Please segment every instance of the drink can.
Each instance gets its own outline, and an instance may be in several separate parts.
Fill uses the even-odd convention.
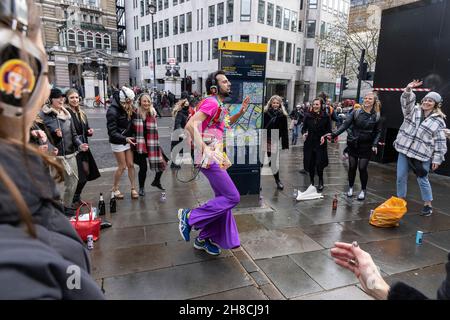
[[[419,245],[423,243],[423,232],[421,231],[417,231],[416,236],[416,244],[418,244]]]
[[[93,235],[88,235],[87,238],[87,248],[90,250],[92,250],[94,247]]]
[[[161,194],[161,201],[165,201],[166,199],[166,194],[167,193],[163,192]]]
[[[294,189],[293,193],[293,197],[296,198],[297,198],[298,194],[298,190],[296,189]]]

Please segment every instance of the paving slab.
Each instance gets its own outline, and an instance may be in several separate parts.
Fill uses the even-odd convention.
[[[362,241],[363,237],[350,229],[338,223],[329,223],[325,224],[303,227],[302,229],[305,233],[315,241],[325,248],[332,248],[337,241],[344,242]]]
[[[261,269],[263,270],[285,297],[289,299],[303,295],[315,292],[323,291],[323,289],[304,271],[291,259],[287,256],[280,257],[269,259],[257,260],[256,262]]]
[[[349,286],[329,291],[322,292],[296,298],[293,300],[376,300],[367,294],[357,286],[353,285],[354,286]]]
[[[285,229],[274,230],[258,229],[254,231],[243,232],[240,234],[241,240],[241,244],[253,259],[260,259],[286,255],[296,253],[298,253],[323,249],[323,247],[309,237],[299,228],[287,228]]]
[[[440,264],[438,265],[401,273],[390,276],[385,278],[386,282],[390,285],[394,284],[396,282],[400,281],[418,290],[431,299],[437,299],[437,291],[440,286],[445,279],[446,275],[445,264]]]
[[[259,289],[254,286],[248,286],[242,288],[234,289],[227,291],[196,298],[193,300],[268,300],[267,296],[263,292],[261,289]]]
[[[360,246],[362,249],[370,253],[376,264],[380,267],[382,271],[390,275],[434,265],[442,263],[447,261],[447,252],[432,245],[426,242],[421,245],[416,245],[415,240],[415,236],[409,236],[401,238],[379,241],[368,243]]]
[[[450,230],[446,230],[448,231],[443,231],[430,233],[428,234],[424,234],[424,242],[428,242],[440,248],[449,252],[450,252]]]
[[[254,215],[257,221],[261,223],[268,229],[278,229],[290,227],[303,227],[313,225],[314,221],[309,218],[295,209],[279,209],[279,210],[267,213],[257,214]]]
[[[403,220],[415,226],[417,230],[420,230],[424,232],[430,232],[441,231],[450,229],[450,216],[441,213],[437,210],[433,210],[433,215],[426,217],[418,215],[407,216],[403,218]]]
[[[105,278],[104,283],[105,294],[108,299],[123,299],[132,300],[141,299],[160,300],[173,299],[177,300],[186,299],[191,299],[252,285],[251,281],[243,271],[236,259],[230,257],[197,263],[195,263],[152,271],[133,273],[122,276]]]

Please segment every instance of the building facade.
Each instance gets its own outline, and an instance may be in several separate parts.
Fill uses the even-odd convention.
[[[149,7],[150,0],[132,0],[126,2],[127,45],[131,61],[130,66],[130,83],[141,86],[153,87],[153,67],[155,63],[156,79],[156,87],[163,90],[167,62],[174,58],[180,67],[180,77],[190,77],[193,82],[187,82],[187,89],[201,93],[205,92],[204,83],[208,74],[218,69],[218,54],[217,45],[219,40],[264,43],[268,44],[266,75],[266,99],[275,93],[287,98],[290,109],[294,103],[311,100],[320,91],[324,90],[333,96],[335,81],[326,59],[332,59],[332,50],[319,50],[315,41],[320,32],[320,28],[340,17],[347,19],[349,10],[349,0],[316,1],[312,0],[275,0],[271,1],[255,0],[160,0],[154,1],[157,10],[152,19]],[[152,39],[155,44],[155,62],[153,65]],[[327,2],[322,7],[321,2]]]
[[[51,84],[62,88],[75,87],[84,89],[84,82],[83,71],[90,70],[99,80],[103,77],[108,85],[123,85],[129,83],[129,60],[127,52],[118,52],[116,5],[116,0],[64,0],[60,1],[45,0],[37,2],[42,20],[44,43],[49,59],[49,79]],[[104,63],[102,75],[98,63]],[[100,88],[95,87],[96,95]]]

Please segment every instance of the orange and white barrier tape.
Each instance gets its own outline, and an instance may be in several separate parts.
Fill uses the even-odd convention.
[[[404,91],[404,88],[373,88],[373,91]],[[416,89],[412,89],[412,91],[424,92],[428,92],[432,90],[431,89],[425,88],[414,88]]]

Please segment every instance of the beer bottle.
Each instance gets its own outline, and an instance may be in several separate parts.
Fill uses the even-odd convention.
[[[101,192],[100,194],[100,198],[98,204],[99,215],[102,216],[100,215],[104,215],[106,214],[105,203],[103,198],[103,194]]]
[[[337,193],[334,197],[332,204],[332,208],[333,212],[335,210],[337,210],[338,201],[337,197]]]
[[[110,213],[115,213],[116,211],[116,201],[114,192],[111,192],[110,207]]]

